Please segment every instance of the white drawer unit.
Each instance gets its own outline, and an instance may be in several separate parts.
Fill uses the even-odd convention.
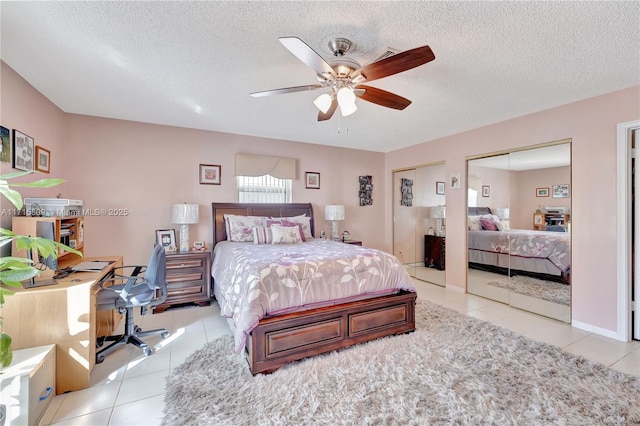
[[[13,351],[13,359],[11,365],[0,373],[0,403],[6,405],[6,413],[5,426],[12,425],[36,425],[55,395],[56,367],[56,348],[54,344],[17,350]]]

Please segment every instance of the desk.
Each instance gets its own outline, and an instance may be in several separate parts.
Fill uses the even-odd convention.
[[[97,312],[95,308],[95,298],[100,281],[112,274],[114,268],[122,266],[122,256],[108,256],[97,258],[86,258],[81,260],[86,261],[101,259],[115,262],[99,272],[75,272],[64,278],[57,280],[57,284],[53,285],[24,289],[17,289],[15,294],[6,298],[2,313],[4,320],[4,331],[12,337],[12,348],[16,350],[49,344],[56,344],[56,395],[90,387],[90,375],[95,363],[96,337],[109,334],[116,328],[121,316],[114,311],[105,311]]]

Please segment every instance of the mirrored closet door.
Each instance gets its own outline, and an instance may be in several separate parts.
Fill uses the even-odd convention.
[[[441,163],[417,167],[409,170],[394,172],[394,205],[393,209],[394,219],[394,237],[393,242],[394,254],[407,268],[411,275],[415,278],[443,286],[445,285],[446,251],[445,165]]]
[[[571,281],[571,145],[569,139],[560,143],[493,156],[468,160],[467,165],[468,197],[468,292],[532,312],[570,323]]]

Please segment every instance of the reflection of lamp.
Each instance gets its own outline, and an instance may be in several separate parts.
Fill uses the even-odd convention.
[[[508,220],[509,218],[509,208],[496,208],[494,212],[495,212],[495,214],[501,221],[504,220]]]
[[[332,239],[337,241],[340,239],[338,235],[338,221],[344,220],[345,216],[344,211],[344,205],[326,205],[325,208],[325,220],[331,221],[332,225]]]
[[[181,225],[180,230],[180,252],[189,252],[189,224],[193,224],[198,223],[199,219],[198,204],[185,204],[174,204],[172,208],[172,223]]]
[[[441,205],[437,205],[439,206],[434,206],[432,209],[432,217],[437,219],[436,220],[437,227],[436,231],[436,235],[440,236],[444,236],[443,223],[444,218],[445,219],[446,215],[445,210],[445,206]]]

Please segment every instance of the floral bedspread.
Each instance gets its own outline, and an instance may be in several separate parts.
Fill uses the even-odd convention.
[[[382,251],[323,239],[311,239],[304,243],[292,244],[256,244],[223,241],[216,244],[213,256],[212,271],[222,315],[233,320],[235,327],[235,345],[238,352],[243,350],[247,336],[262,318],[270,314],[279,314],[298,309],[330,305],[363,298],[395,293],[401,289],[415,292],[413,281],[404,267],[395,256]]]
[[[509,254],[515,256],[534,258],[544,258],[550,261],[564,273],[570,268],[570,234],[561,232],[549,232],[513,229],[509,231],[469,231],[468,244],[470,249]]]

